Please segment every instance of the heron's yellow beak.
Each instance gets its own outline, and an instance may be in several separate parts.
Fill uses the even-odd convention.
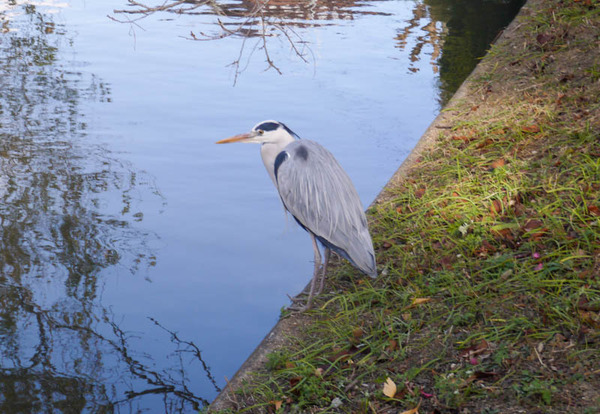
[[[251,133],[242,133],[244,134],[240,134],[221,140],[217,141],[216,144],[223,144],[237,142],[241,142],[246,141],[254,137],[255,136]]]

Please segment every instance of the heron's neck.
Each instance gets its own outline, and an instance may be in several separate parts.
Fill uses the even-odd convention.
[[[274,172],[274,166],[275,160],[278,154],[283,151],[286,146],[295,140],[293,137],[288,135],[287,137],[283,137],[273,142],[266,142],[261,145],[261,156],[266,169],[276,187],[277,185]]]

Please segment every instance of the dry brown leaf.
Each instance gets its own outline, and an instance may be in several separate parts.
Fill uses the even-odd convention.
[[[352,330],[352,336],[356,339],[360,339],[364,334],[364,332],[362,328],[358,327]]]
[[[270,401],[270,403],[274,405],[276,411],[280,409],[282,406],[283,401],[281,400],[277,400],[275,401]]]
[[[501,167],[503,167],[506,163],[507,162],[503,159],[498,159],[494,161],[490,164],[490,166],[493,170],[494,169]]]
[[[524,231],[530,231],[536,229],[537,229],[543,226],[543,222],[541,220],[535,219],[528,219],[522,227]]]
[[[421,402],[420,400],[418,404],[415,408],[408,410],[404,411],[401,413],[399,414],[418,414],[418,411],[421,404]]]
[[[522,130],[523,132],[528,133],[536,133],[540,132],[540,128],[538,125],[534,124],[532,125],[523,127]]]
[[[501,200],[496,199],[492,201],[492,202],[489,209],[492,216],[493,216],[496,214],[501,212],[503,208],[503,205]]]
[[[593,312],[580,310],[578,312],[581,320],[590,325],[594,327],[600,327],[600,313]]]
[[[582,295],[579,299],[577,305],[578,309],[580,309],[586,311],[600,312],[600,303],[590,303],[587,297],[586,297]]]
[[[503,229],[497,229],[499,230],[492,229],[491,232],[492,236],[497,239],[501,239],[505,240],[512,241],[514,238],[510,229],[509,228],[505,228]]]
[[[391,378],[388,377],[383,387],[383,394],[389,398],[393,398],[395,395],[397,390],[397,386],[396,385]]]
[[[393,246],[394,242],[391,240],[384,240],[382,244],[382,246],[384,249],[388,249]]]
[[[413,306],[414,306],[429,302],[431,301],[431,298],[414,298],[411,304]]]
[[[484,147],[489,145],[493,143],[494,141],[492,139],[488,138],[476,145],[477,149],[479,149],[484,148]]]
[[[598,206],[592,205],[588,205],[588,209],[589,213],[593,215],[600,216],[600,209]]]
[[[417,199],[418,199],[422,198],[426,191],[426,189],[424,188],[418,188],[420,189],[416,190],[414,194]]]

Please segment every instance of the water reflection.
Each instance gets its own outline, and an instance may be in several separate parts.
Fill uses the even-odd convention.
[[[129,14],[144,17],[156,12],[164,12],[176,15],[184,14],[213,15],[247,19],[260,16],[283,20],[288,24],[301,27],[318,26],[320,21],[333,20],[352,20],[359,15],[385,15],[385,13],[372,11],[361,10],[362,7],[379,0],[315,0],[311,1],[289,0],[243,0],[235,2],[227,1],[216,2],[212,0],[180,1],[153,4],[149,1],[143,2],[132,0],[128,0],[129,8],[115,10],[116,14]],[[297,22],[304,19],[305,23]]]
[[[399,28],[396,36],[397,46],[401,51],[408,50],[409,71],[415,73],[420,70],[417,64],[421,59],[427,58],[434,72],[439,74],[440,105],[444,105],[474,68],[500,30],[509,23],[526,0],[491,0],[476,2],[468,0],[423,0],[415,2],[412,11],[412,18],[408,19],[405,26]],[[114,13],[138,15],[142,18],[158,12],[176,14],[207,14],[227,17],[228,20],[217,19],[216,24],[219,29],[210,33],[190,31],[190,40],[214,40],[232,36],[240,36],[246,38],[262,38],[251,48],[250,57],[257,48],[262,49],[267,66],[283,74],[269,54],[270,38],[279,37],[292,48],[298,58],[307,63],[309,59],[306,42],[293,28],[319,27],[332,20],[352,20],[361,15],[386,15],[386,13],[361,9],[376,1],[338,0],[319,0],[308,2],[301,0],[244,0],[236,2],[206,0],[194,1],[178,1],[156,5],[129,0],[130,8],[118,10]],[[241,71],[240,67],[246,45],[245,39],[241,46],[240,55],[232,64],[236,69],[236,81]]]
[[[143,218],[143,211],[135,208],[139,197],[160,197],[151,178],[120,161],[104,148],[86,141],[85,115],[79,108],[87,101],[103,102],[110,100],[110,88],[96,77],[65,69],[60,60],[69,44],[63,26],[53,21],[52,14],[62,4],[47,2],[52,7],[40,8],[32,4],[3,6],[0,10],[2,29],[0,40],[0,393],[0,412],[101,411],[119,411],[121,407],[140,408],[139,397],[148,394],[160,395],[167,412],[183,412],[207,402],[188,389],[185,371],[191,362],[200,363],[217,391],[217,387],[195,344],[182,340],[165,328],[164,339],[172,344],[170,354],[178,362],[166,368],[153,368],[154,362],[140,349],[131,349],[129,342],[130,334],[119,327],[116,317],[100,302],[104,285],[103,270],[118,267],[134,275],[154,265],[157,259],[150,245],[155,236],[136,226]]]
[[[239,56],[231,63],[235,70],[234,86],[256,49],[261,50],[268,69],[272,69],[281,75],[283,73],[278,63],[274,61],[269,52],[270,48],[281,49],[281,41],[272,46],[272,40],[282,40],[284,45],[292,49],[294,56],[308,64],[311,55],[310,46],[295,29],[314,28],[324,26],[328,20],[351,20],[360,15],[388,15],[383,12],[360,10],[365,6],[375,1],[341,0],[317,0],[308,2],[301,0],[244,0],[235,2],[206,0],[186,1],[175,1],[168,3],[155,4],[133,0],[128,0],[129,8],[114,10],[115,15],[129,16],[124,19],[111,16],[112,19],[121,23],[133,24],[137,21],[157,13],[164,13],[174,15],[203,15],[220,16],[215,22],[217,28],[208,32],[193,30],[189,33],[189,39],[197,41],[211,41],[238,36],[243,38],[240,48]],[[247,45],[245,40],[255,38],[253,44]]]
[[[396,39],[398,48],[402,50],[410,48],[409,56],[410,62],[409,71],[416,72],[420,69],[415,63],[421,60],[424,55],[429,55],[429,62],[435,73],[439,73],[440,104],[445,104],[475,67],[479,58],[484,55],[490,44],[506,24],[511,21],[525,1],[521,0],[490,0],[478,2],[467,0],[423,0],[422,4],[417,2],[412,12],[413,16],[404,28],[399,29]],[[413,35],[417,40],[410,45],[407,39]],[[429,46],[430,52],[423,52]]]

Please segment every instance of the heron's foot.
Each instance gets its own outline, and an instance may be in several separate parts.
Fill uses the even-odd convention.
[[[306,292],[302,292],[295,297],[291,297],[288,293],[288,297],[292,303],[287,309],[291,311],[297,312],[301,313],[312,308],[312,299]],[[305,299],[303,297],[308,295],[309,297]]]
[[[294,301],[292,297],[292,302],[293,302],[287,309],[290,311],[295,312],[302,313],[312,308],[312,303],[308,302],[304,304],[298,303],[296,303],[301,301]]]
[[[300,296],[306,296],[309,294],[305,292],[301,292],[296,296],[292,297],[291,295],[287,294],[286,295],[292,303],[302,302],[305,300]]]

